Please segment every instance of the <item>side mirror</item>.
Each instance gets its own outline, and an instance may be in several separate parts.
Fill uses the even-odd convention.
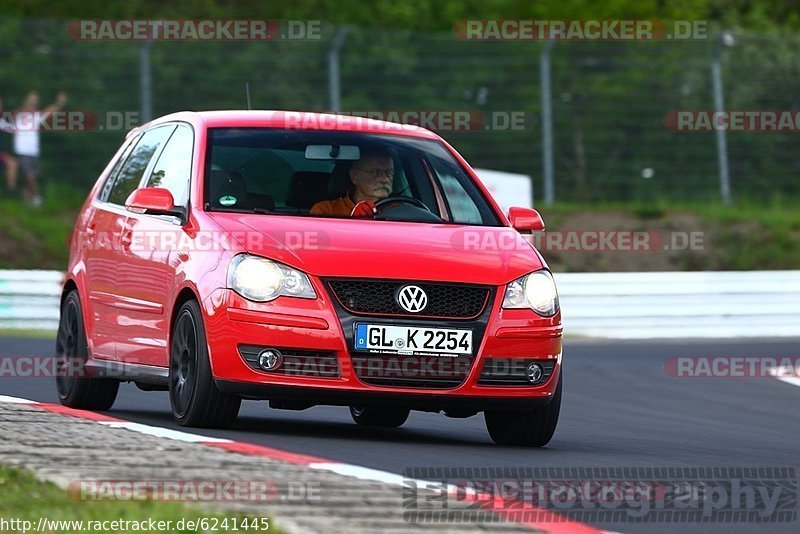
[[[125,206],[129,211],[154,215],[168,215],[177,217],[184,221],[186,216],[184,208],[175,206],[174,198],[171,192],[167,189],[154,187],[155,188],[143,188],[133,191],[126,201]]]
[[[508,218],[512,227],[518,231],[522,232],[541,231],[545,230],[545,224],[540,214],[535,209],[518,207],[510,207],[508,213]]]

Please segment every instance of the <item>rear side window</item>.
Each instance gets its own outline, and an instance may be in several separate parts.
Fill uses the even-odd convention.
[[[112,177],[113,183],[106,199],[100,199],[114,204],[123,205],[131,193],[138,188],[148,164],[160,146],[169,136],[174,129],[175,125],[167,125],[150,130],[143,134],[139,141],[122,166],[116,176]]]
[[[179,125],[170,138],[154,166],[145,187],[159,187],[168,189],[173,195],[176,206],[188,206],[193,146],[193,131],[187,126]]]
[[[142,135],[138,134],[132,139],[131,139],[124,151],[119,157],[115,163],[112,169],[109,173],[98,196],[99,200],[103,201],[107,200],[112,189],[117,175],[120,169],[125,162]]]

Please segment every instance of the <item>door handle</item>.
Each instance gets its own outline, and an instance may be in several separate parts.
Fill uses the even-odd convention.
[[[94,246],[95,239],[96,235],[96,224],[92,223],[84,230],[82,238],[83,244],[90,247]],[[80,234],[77,235],[81,238]]]
[[[132,229],[126,228],[123,233],[120,239],[120,242],[124,250],[129,250],[132,243]]]

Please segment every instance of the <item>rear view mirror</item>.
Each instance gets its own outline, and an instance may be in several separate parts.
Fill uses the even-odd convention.
[[[313,160],[337,160],[356,161],[360,159],[360,150],[358,146],[350,145],[308,145],[305,152],[306,159]]]
[[[520,232],[541,231],[545,230],[545,224],[540,214],[535,209],[518,207],[510,207],[508,213],[508,218],[513,228]]]

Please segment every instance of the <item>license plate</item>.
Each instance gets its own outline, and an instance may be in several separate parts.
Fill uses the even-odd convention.
[[[451,354],[455,355],[472,354],[472,330],[384,325],[378,325],[363,323],[355,323],[355,349],[360,350],[413,355],[420,354]]]

